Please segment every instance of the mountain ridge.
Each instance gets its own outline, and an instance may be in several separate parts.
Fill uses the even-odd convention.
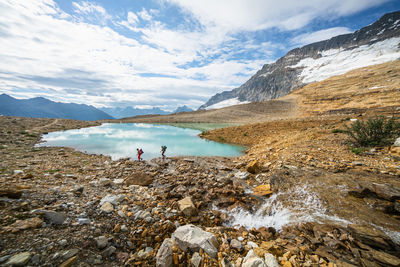
[[[90,105],[83,104],[69,103],[55,102],[43,97],[38,97],[27,99],[17,99],[5,94],[0,94],[0,114],[6,116],[14,116],[38,118],[59,118],[81,120],[86,120],[90,121],[95,120],[110,119],[114,119],[112,116]]]
[[[312,79],[305,79],[304,72],[310,69],[310,73],[317,71],[317,66],[307,66],[305,63],[301,64],[302,60],[308,60],[310,64],[321,60],[325,57],[331,60],[326,53],[338,50],[337,54],[346,53],[351,54],[346,58],[349,58],[354,51],[361,53],[364,51],[356,51],[359,47],[366,46],[364,49],[368,51],[368,48],[376,46],[378,50],[380,42],[384,42],[400,36],[400,11],[384,14],[379,20],[350,34],[346,34],[333,37],[327,40],[321,41],[290,50],[286,55],[280,58],[275,62],[270,64],[266,64],[241,86],[230,91],[225,91],[217,94],[212,97],[198,109],[205,109],[223,101],[234,99],[238,102],[248,102],[263,101],[277,98],[286,95],[293,90],[302,86],[312,81]],[[358,65],[356,64],[352,69],[350,65],[342,72],[337,72],[337,74],[342,74],[350,70],[360,67],[371,65],[371,64]],[[396,50],[395,44],[384,44],[391,45],[392,50]],[[372,63],[374,64],[388,62],[383,60]],[[399,44],[400,38],[397,42],[397,51],[399,51],[398,42]],[[328,76],[325,74],[324,79],[335,75]],[[373,61],[371,58],[369,62]]]

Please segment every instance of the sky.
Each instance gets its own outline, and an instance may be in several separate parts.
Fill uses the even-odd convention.
[[[349,33],[374,22],[386,13],[400,10],[400,1],[396,0],[280,0],[109,0],[87,1],[52,0],[0,0],[0,94],[5,93],[17,98],[44,97],[54,101],[79,103],[102,107],[121,107],[132,106],[138,108],[160,107],[170,111],[183,104],[195,109],[205,103],[214,94],[239,87],[264,65],[273,62],[294,48],[342,34]]]

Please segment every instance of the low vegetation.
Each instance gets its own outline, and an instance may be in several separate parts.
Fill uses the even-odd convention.
[[[389,119],[382,116],[374,118],[371,118],[366,121],[360,121],[358,120],[354,122],[349,126],[346,126],[346,129],[344,131],[350,138],[353,145],[357,147],[363,147],[384,146],[391,145],[396,138],[400,136],[400,124],[397,118],[393,117]]]

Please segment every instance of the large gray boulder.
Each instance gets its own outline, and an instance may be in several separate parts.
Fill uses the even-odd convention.
[[[173,242],[171,238],[166,238],[168,239],[165,239],[158,250],[156,257],[156,266],[159,267],[172,267],[173,265],[173,252],[172,250]]]
[[[218,242],[215,236],[211,233],[205,231],[200,228],[190,224],[179,227],[172,235],[172,238],[177,244],[181,250],[186,251],[189,249],[193,251],[199,251],[200,248],[204,250],[210,257],[215,258],[217,257],[218,249]]]

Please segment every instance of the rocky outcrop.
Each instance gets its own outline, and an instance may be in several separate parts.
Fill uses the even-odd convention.
[[[295,89],[304,85],[301,75],[304,67],[296,65],[302,60],[308,58],[313,59],[317,59],[323,56],[323,52],[334,49],[339,49],[343,51],[356,49],[364,45],[371,45],[381,41],[400,36],[400,12],[394,12],[382,16],[378,21],[355,32],[350,34],[340,35],[327,40],[314,43],[289,51],[285,56],[270,64],[266,64],[254,75],[245,83],[239,87],[231,91],[226,91],[219,93],[212,97],[203,105],[198,109],[204,109],[210,106],[225,100],[235,98],[242,102],[247,101],[253,102],[271,100],[286,95]]]

